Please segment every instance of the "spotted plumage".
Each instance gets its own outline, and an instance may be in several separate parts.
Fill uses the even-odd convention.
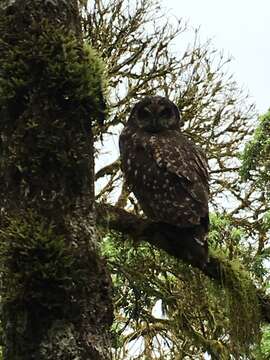
[[[192,235],[187,242],[176,235],[171,241],[178,241],[180,245],[187,244],[187,259],[198,262],[205,263],[207,258],[207,251],[208,211],[208,178],[207,161],[203,151],[184,135],[180,129],[182,125],[181,119],[177,106],[166,98],[158,97],[147,97],[135,105],[125,127],[120,136],[120,148],[122,168],[127,184],[136,197],[145,214],[153,221],[166,224],[167,229],[170,225],[181,235],[180,229],[191,229]],[[193,260],[196,256],[202,258]]]

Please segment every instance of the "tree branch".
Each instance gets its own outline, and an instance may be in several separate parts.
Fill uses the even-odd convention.
[[[189,264],[198,268],[195,264],[191,264],[188,259],[184,257],[179,246],[180,252],[175,249],[171,249],[166,237],[163,234],[164,232],[161,224],[153,222],[130,213],[120,208],[107,204],[96,203],[97,223],[102,226],[125,234],[133,238],[136,242],[141,241],[145,241],[158,248],[164,250],[171,255]],[[226,286],[230,286],[230,284],[226,284],[224,277],[222,260],[216,256],[210,255],[209,260],[206,266],[199,269],[208,277],[216,281],[219,285]],[[259,304],[261,308],[262,319],[266,322],[270,323],[270,297],[261,290],[257,289],[257,295]],[[187,231],[183,228],[183,232]],[[186,236],[186,233],[182,235]]]

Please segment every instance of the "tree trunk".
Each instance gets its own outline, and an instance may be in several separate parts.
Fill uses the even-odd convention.
[[[5,360],[54,359],[108,359],[110,345],[108,333],[112,320],[111,282],[104,263],[98,252],[95,228],[93,153],[93,139],[90,123],[103,116],[102,79],[100,61],[92,50],[84,47],[81,40],[80,23],[77,1],[55,0],[18,0],[1,10],[0,17],[0,194],[1,223],[0,242],[2,281],[3,356]]]

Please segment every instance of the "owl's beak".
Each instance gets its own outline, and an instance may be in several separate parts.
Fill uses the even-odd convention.
[[[157,119],[158,118],[154,117],[152,119],[152,124],[151,124],[154,130],[155,129],[156,129],[158,124]]]
[[[154,117],[153,116],[151,123],[149,127],[149,131],[153,133],[157,133],[161,131],[161,128],[159,124],[158,118]]]

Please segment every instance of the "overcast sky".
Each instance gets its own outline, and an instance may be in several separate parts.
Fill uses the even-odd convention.
[[[189,25],[196,27],[200,26],[201,39],[206,39],[211,38],[214,46],[218,49],[223,50],[225,54],[232,56],[233,60],[230,65],[230,70],[234,75],[239,84],[248,90],[260,113],[266,112],[270,107],[270,0],[184,0],[161,0],[165,7],[173,10],[171,13],[189,20]]]

